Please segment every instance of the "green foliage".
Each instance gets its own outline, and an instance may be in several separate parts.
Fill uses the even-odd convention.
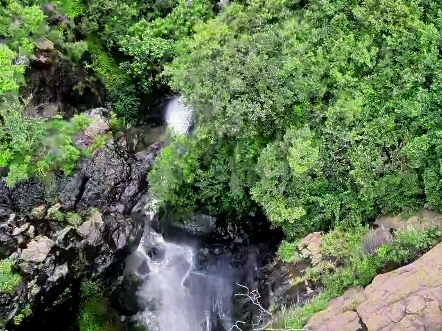
[[[10,294],[11,293],[15,290],[19,283],[21,278],[20,276],[12,271],[13,263],[11,260],[7,259],[2,259],[4,260],[0,260],[0,293]]]
[[[337,259],[339,261],[345,261],[351,258],[359,258],[362,254],[361,243],[368,231],[368,227],[359,226],[354,228],[336,228],[322,236],[321,247],[321,253],[327,258]]]
[[[321,311],[325,309],[330,301],[333,297],[327,292],[321,293],[310,302],[301,307],[291,311],[290,310],[284,311],[277,316],[272,324],[272,328],[277,329],[283,329],[290,328],[294,330],[302,330],[302,329],[308,321],[310,317],[316,313]]]
[[[97,0],[86,6],[77,27],[88,38],[88,49],[93,55],[92,69],[105,84],[110,93],[112,109],[117,115],[127,118],[129,122],[134,122],[140,109],[140,100],[152,100],[152,94],[159,89],[164,88],[167,82],[162,76],[164,64],[169,63],[173,58],[180,41],[187,38],[194,33],[193,27],[198,21],[207,19],[212,16],[212,3],[207,0],[198,0],[194,1],[178,0],[149,2],[120,0],[115,1],[103,0]]]
[[[113,329],[109,316],[109,307],[108,307],[103,286],[96,282],[85,280],[81,285],[81,306],[78,321],[79,331],[108,331]]]
[[[17,312],[13,319],[14,323],[14,324],[19,325],[23,319],[32,314],[32,312],[31,308],[29,304],[27,304],[20,308],[19,307],[18,314]]]
[[[22,58],[31,56],[34,48],[34,43],[49,33],[44,15],[40,8],[38,3],[27,5],[15,0],[7,0],[0,9],[0,35],[4,38],[4,42],[0,45],[0,65],[1,69],[0,86],[0,166],[9,168],[6,182],[9,187],[22,180],[35,175],[43,177],[56,168],[61,170],[67,175],[71,173],[82,153],[73,144],[72,137],[88,123],[84,116],[76,115],[70,123],[59,118],[49,121],[45,121],[39,117],[32,118],[23,116],[24,105],[30,100],[22,100],[18,95],[19,88],[24,82],[23,76],[27,62]],[[60,41],[68,50],[73,60],[78,60],[85,46],[85,42],[64,43],[64,37],[60,36]],[[75,3],[61,1],[61,5],[68,3],[75,7]]]
[[[5,38],[6,44],[15,54],[26,56],[30,56],[34,50],[33,41],[44,35],[47,31],[48,28],[44,19],[44,15],[38,5],[24,6],[17,0],[4,0],[0,9],[0,35]]]
[[[249,182],[254,180],[254,171],[246,166],[255,156],[253,150],[259,141],[251,143],[246,147],[238,145],[235,151],[230,144],[221,144],[210,134],[205,135],[201,130],[198,137],[192,136],[172,136],[170,145],[164,148],[156,160],[154,169],[148,175],[153,194],[161,201],[168,201],[172,202],[177,215],[193,211],[199,208],[210,214],[222,214],[230,220],[240,220],[242,216],[246,216],[256,207],[250,199],[247,188]]]
[[[77,63],[80,59],[82,54],[87,50],[88,50],[88,43],[85,41],[76,41],[78,42],[66,43],[68,42],[64,43],[63,44],[66,50],[67,54],[73,62]]]
[[[130,84],[120,85],[119,84],[118,93],[114,94],[112,98],[112,104],[111,108],[114,113],[121,117],[125,118],[126,122],[131,123],[136,121],[138,116],[140,105],[140,101],[137,95],[136,89]]]
[[[89,146],[87,150],[87,154],[90,155],[97,149],[105,147],[106,143],[111,139],[112,139],[112,133],[110,132],[106,134],[99,134],[95,136],[93,140],[91,145]]]
[[[295,257],[296,249],[297,246],[296,243],[292,243],[287,241],[282,241],[282,242],[278,249],[278,255],[280,259],[284,262],[288,263],[292,262]]]
[[[194,109],[198,130],[192,139],[199,142],[210,136],[210,143],[196,143],[188,147],[186,158],[195,160],[193,182],[223,182],[223,190],[215,191],[213,185],[198,186],[191,191],[186,177],[175,177],[171,184],[171,191],[188,193],[179,197],[173,194],[161,197],[163,203],[182,206],[197,203],[195,209],[208,207],[198,202],[198,196],[212,196],[204,202],[231,210],[236,209],[237,200],[227,199],[237,188],[231,181],[233,171],[238,174],[242,194],[241,206],[259,204],[273,223],[283,229],[288,236],[297,237],[314,230],[325,230],[334,226],[353,226],[379,215],[413,211],[426,206],[442,212],[441,133],[442,119],[439,115],[442,86],[439,82],[442,66],[442,58],[439,51],[439,31],[442,27],[439,17],[442,5],[421,0],[380,2],[366,0],[357,2],[348,0],[311,2],[300,4],[282,0],[250,0],[230,3],[214,19],[195,25],[195,37],[179,40],[174,61],[166,67],[165,75],[174,89],[181,92],[189,105]],[[235,159],[228,167],[218,166],[216,173],[207,163],[219,162],[218,155],[229,161]],[[176,154],[169,158],[172,165],[178,161]],[[168,167],[165,160],[154,167]]]
[[[58,0],[60,1],[55,1],[55,5],[56,3],[60,9],[61,8],[64,12],[67,17],[72,20],[83,13],[84,8],[81,0]]]
[[[432,226],[422,231],[422,230],[411,227],[404,231],[400,231],[395,234],[393,243],[385,253],[391,263],[398,265],[409,263],[415,260],[421,255],[433,247],[435,243],[439,241],[442,236],[441,230],[436,226]]]
[[[22,80],[22,75],[24,72],[24,66],[13,64],[13,61],[17,54],[11,50],[4,44],[0,44],[0,91],[0,95],[12,91],[18,90],[20,81]]]
[[[82,153],[74,146],[72,138],[78,131],[84,129],[89,122],[85,115],[75,115],[70,123],[58,117],[46,122],[38,118],[25,118],[22,114],[23,106],[16,97],[10,95],[0,107],[0,115],[3,119],[3,123],[0,127],[0,155],[0,166],[5,166],[9,168],[8,176],[6,178],[6,183],[10,187],[16,183],[33,175],[44,177],[52,169],[60,169],[67,175],[71,174],[75,166]]]
[[[66,215],[66,221],[71,225],[75,227],[77,227],[82,224],[83,221],[81,215],[80,215],[77,213],[71,212],[67,212]]]

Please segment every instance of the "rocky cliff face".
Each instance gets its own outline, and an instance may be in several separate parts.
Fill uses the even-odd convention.
[[[0,304],[0,330],[8,323],[17,323],[32,311],[33,315],[43,314],[47,310],[64,302],[67,298],[67,294],[84,277],[105,279],[112,273],[121,271],[121,265],[128,252],[137,246],[143,233],[144,221],[135,214],[140,208],[135,205],[147,195],[146,174],[152,165],[160,146],[156,143],[144,151],[135,154],[130,140],[126,135],[116,140],[112,139],[104,148],[99,149],[87,160],[80,164],[77,171],[69,178],[55,173],[49,184],[33,179],[20,183],[10,190],[0,183],[0,253],[2,259],[0,263]]]
[[[344,295],[331,301],[326,310],[316,314],[309,320],[306,329],[312,331],[416,331],[440,331],[442,327],[442,313],[440,308],[442,304],[442,259],[442,242],[413,263],[388,273],[379,275],[374,279],[372,283],[364,289],[360,287],[350,289]]]

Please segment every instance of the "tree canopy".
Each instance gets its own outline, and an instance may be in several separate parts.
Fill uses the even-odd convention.
[[[439,78],[441,74],[441,4],[423,0],[363,1],[345,0],[336,1],[318,0],[307,1],[287,0],[232,2],[215,18],[197,26],[194,38],[183,40],[175,59],[165,70],[174,89],[181,92],[196,114],[198,129],[188,138],[178,138],[162,155],[150,177],[154,190],[162,200],[177,206],[191,206],[195,209],[211,206],[220,211],[227,211],[241,214],[252,206],[261,206],[271,221],[291,236],[298,236],[312,230],[325,229],[336,224],[347,225],[358,224],[380,215],[407,212],[424,206],[441,211],[441,127],[440,103],[442,92]],[[192,173],[180,162],[183,158],[191,163]]]
[[[182,94],[187,103],[194,109],[197,130],[189,136],[172,138],[171,144],[164,149],[149,177],[151,188],[159,200],[182,212],[199,210],[224,215],[233,221],[260,209],[264,210],[270,220],[291,236],[296,237],[307,232],[336,225],[355,225],[383,214],[407,212],[424,207],[441,211],[441,117],[439,107],[441,96],[441,21],[442,5],[426,0],[394,0],[381,2],[372,0],[250,0],[232,1],[223,7],[210,0],[129,1],[125,0],[70,1],[58,0],[49,8],[40,0],[2,0],[0,23],[0,94],[2,99],[1,114],[1,165],[10,168],[11,184],[30,175],[47,172],[54,164],[70,173],[79,157],[69,140],[76,125],[59,122],[43,123],[40,118],[23,118],[19,88],[25,83],[26,57],[31,57],[35,41],[43,37],[49,39],[74,62],[79,62],[87,49],[92,55],[92,61],[84,64],[93,75],[104,83],[109,93],[110,108],[129,122],[136,120],[140,110],[160,95],[171,91]],[[53,154],[50,142],[42,143],[47,129],[55,133],[67,154]],[[66,18],[63,24],[54,24],[51,20],[54,11]]]

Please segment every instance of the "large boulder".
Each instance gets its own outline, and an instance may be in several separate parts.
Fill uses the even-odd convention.
[[[146,175],[149,169],[153,164],[155,157],[161,147],[157,144],[152,145],[150,149],[144,152],[136,154],[132,153],[127,142],[124,138],[117,141],[110,141],[105,147],[94,152],[91,158],[84,162],[76,173],[69,181],[59,195],[60,200],[64,207],[68,209],[86,210],[92,207],[100,208],[100,209],[111,206],[122,205],[124,212],[129,212],[136,204],[147,188]]]
[[[327,309],[316,314],[311,317],[306,327],[306,330],[314,331],[361,331],[366,330],[364,327],[356,310],[355,311],[356,306],[364,300],[363,291],[365,290],[361,287],[354,287],[345,292],[342,296],[332,300],[329,302]]]
[[[48,255],[55,244],[52,240],[47,237],[43,236],[39,236],[29,242],[26,248],[22,252],[20,258],[24,265],[41,263],[45,261]]]
[[[314,315],[307,324],[306,329],[312,331],[355,331],[359,330],[374,331],[440,331],[442,324],[442,312],[440,308],[442,304],[442,262],[442,242],[427,253],[414,262],[397,270],[377,276],[365,289],[357,288],[347,292],[341,297],[331,301],[326,310]]]

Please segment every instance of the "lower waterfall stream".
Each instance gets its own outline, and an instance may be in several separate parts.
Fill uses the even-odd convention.
[[[149,272],[143,280],[138,293],[138,299],[145,310],[135,317],[140,323],[145,325],[149,331],[165,330],[172,331],[221,331],[228,330],[232,324],[230,319],[225,313],[229,311],[232,294],[232,270],[222,260],[204,270],[198,270],[196,259],[196,253],[192,247],[165,242],[161,235],[149,229],[149,233],[145,234],[148,240],[143,240],[138,249],[139,257],[143,256],[146,260]],[[217,316],[217,321],[213,324],[212,317]],[[150,245],[155,242],[154,248]]]

